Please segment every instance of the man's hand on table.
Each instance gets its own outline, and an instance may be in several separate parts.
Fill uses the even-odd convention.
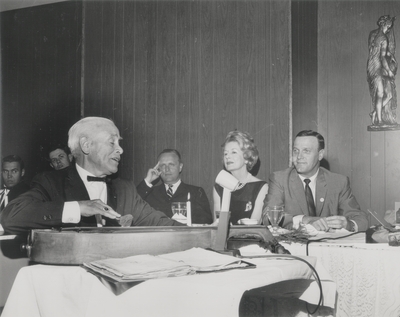
[[[346,230],[348,222],[346,217],[342,216],[334,215],[336,216],[324,217],[316,217],[304,216],[302,222],[305,224],[311,224],[316,230],[321,231],[328,231],[332,228],[333,229],[338,229],[345,228]]]
[[[109,206],[105,204],[99,199],[94,199],[96,200],[82,201],[78,201],[78,202],[80,209],[81,215],[85,217],[93,216],[94,215],[99,214],[106,217],[113,219],[120,218],[121,216],[120,214],[115,211]]]

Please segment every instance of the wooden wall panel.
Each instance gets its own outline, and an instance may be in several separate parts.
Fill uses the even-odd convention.
[[[376,22],[381,15],[389,14],[393,16],[398,16],[400,12],[400,3],[396,1],[320,1],[318,5],[318,96],[319,130],[323,132],[327,142],[327,158],[333,171],[341,173],[350,177],[353,190],[360,204],[363,209],[370,208],[382,213],[388,209],[393,209],[395,201],[400,201],[400,194],[398,186],[400,147],[400,131],[382,132],[368,132],[367,127],[370,123],[369,113],[372,109],[367,82],[366,67],[368,55],[368,35],[372,30],[377,28]],[[395,34],[397,37],[400,31],[399,25],[395,21]],[[395,86],[399,87],[400,80],[397,74]],[[399,49],[395,57],[399,60]]]
[[[293,0],[291,6],[292,28],[292,76],[293,80],[292,97],[293,138],[299,132],[307,129],[318,130],[318,107],[317,100],[318,78],[318,34],[319,30],[318,25],[318,1],[313,1]]]
[[[291,62],[290,51],[291,53],[290,26],[290,3],[283,3],[271,1],[269,12],[269,29],[271,29],[272,38],[270,40],[270,57],[269,63],[270,80],[266,83],[270,88],[270,102],[268,106],[271,108],[270,117],[271,127],[269,132],[270,136],[269,145],[271,150],[270,163],[270,168],[271,172],[277,170],[277,166],[285,167],[289,167],[289,142],[281,142],[286,139],[291,130],[289,109],[291,100],[291,79],[288,75],[291,71]]]
[[[192,60],[190,47],[194,36],[191,21],[192,13],[191,9],[192,5],[189,1],[177,6],[177,15],[176,60],[176,110],[176,135],[174,147],[181,153],[183,159],[190,157],[192,144],[190,136],[198,130],[192,130],[192,120],[191,113],[192,107],[190,98],[190,94],[187,94],[187,86],[190,90],[194,88],[191,80],[191,75],[190,65]],[[184,169],[185,181],[192,184],[194,180],[190,172],[193,168],[192,166],[193,162],[184,160]]]
[[[54,4],[2,12],[0,16],[1,22],[2,73],[1,114],[1,157],[11,154],[19,154],[26,163],[26,181],[29,182],[36,173],[50,169],[49,163],[42,158],[47,155],[46,148],[51,142],[66,142],[68,129],[80,116],[80,96],[82,13],[81,2],[72,1]]]
[[[156,156],[163,148],[172,147],[180,150],[185,166],[182,179],[187,182],[204,187],[211,201],[212,188],[216,175],[222,167],[221,145],[227,133],[235,128],[249,132],[253,135],[261,153],[262,168],[259,174],[260,178],[267,179],[269,172],[287,167],[289,154],[290,58],[290,1],[204,1],[191,1],[85,1],[85,36],[86,40],[84,109],[87,114],[113,117],[123,136],[124,153],[119,173],[138,182],[145,176],[147,169],[156,165]]]
[[[221,124],[221,122],[216,121],[213,115],[214,97],[215,92],[218,88],[214,82],[214,52],[213,54],[214,45],[213,41],[216,19],[215,8],[211,2],[203,2],[199,1],[200,13],[198,26],[200,31],[199,36],[199,40],[195,48],[199,51],[198,59],[199,95],[199,102],[198,106],[199,116],[198,118],[200,126],[198,132],[198,141],[194,140],[193,145],[199,147],[198,158],[199,166],[193,166],[194,170],[198,169],[199,180],[192,183],[201,185],[206,191],[212,205],[211,187],[216,176],[217,171],[221,170],[221,160],[217,158],[220,150],[219,146],[221,137],[214,134],[213,128],[215,124]],[[186,162],[191,158],[185,158]]]

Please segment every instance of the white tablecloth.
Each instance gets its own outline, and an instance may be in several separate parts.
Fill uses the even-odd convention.
[[[344,316],[381,317],[387,316],[400,317],[400,247],[392,247],[387,244],[366,244],[364,232],[342,240],[327,240],[327,242],[317,242],[309,244],[309,256],[316,256],[336,283],[338,298],[336,309],[336,317]],[[306,245],[294,244],[283,244],[293,254],[306,255]]]
[[[133,287],[120,295],[116,296],[101,283],[98,278],[79,267],[70,267],[38,265],[22,268],[18,274],[1,317],[58,317],[83,316],[87,317],[116,316],[120,317],[129,316],[143,316],[147,317],[156,316],[206,316],[227,317],[238,316],[239,304],[242,296],[245,291],[278,282],[296,279],[312,279],[312,270],[303,262],[296,260],[264,258],[247,260],[257,265],[256,269],[241,269],[228,271],[146,281]],[[315,257],[303,257],[316,268],[323,282],[324,290],[325,306],[334,307],[336,290],[335,284],[331,281],[325,270],[319,264]],[[319,290],[315,282],[299,297],[311,303],[317,304],[319,297]]]

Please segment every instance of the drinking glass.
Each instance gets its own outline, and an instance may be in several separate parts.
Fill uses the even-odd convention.
[[[264,217],[264,223],[267,227],[267,220],[265,216],[267,216],[269,221],[270,222],[273,229],[273,234],[277,235],[278,225],[279,223],[282,219],[284,215],[284,206],[267,206],[266,211]]]

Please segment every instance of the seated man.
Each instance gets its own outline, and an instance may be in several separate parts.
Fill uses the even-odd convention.
[[[176,226],[183,225],[167,217],[164,213],[157,211],[140,198],[132,181],[116,178],[109,181],[106,177],[117,172],[120,159],[123,151],[119,144],[120,137],[118,129],[111,120],[98,117],[87,117],[77,122],[70,128],[68,144],[77,164],[71,166],[66,170],[45,172],[35,177],[32,182],[32,188],[14,200],[4,209],[0,219],[6,233],[17,234],[27,234],[30,229],[42,229],[56,227],[87,226],[119,226],[117,219],[122,215],[132,215],[132,226]]]
[[[187,202],[188,198],[188,192],[190,196],[192,215],[192,223],[201,224],[211,224],[213,220],[209,202],[205,192],[201,187],[190,185],[183,183],[180,176],[183,166],[180,154],[176,149],[165,149],[159,154],[157,165],[153,168],[149,169],[146,178],[137,186],[137,190],[141,197],[149,203],[154,208],[163,212],[169,217],[173,217],[171,206],[171,202]],[[160,176],[164,185],[154,186],[151,184],[159,179]]]
[[[21,194],[29,190],[29,187],[22,179],[25,173],[24,164],[23,160],[19,156],[15,155],[10,155],[3,158],[2,163],[2,176],[4,187],[0,192],[0,210],[3,210],[6,205],[11,201],[16,198]]]
[[[300,223],[310,224],[320,231],[327,231],[331,228],[339,229],[344,228],[350,231],[365,231],[368,227],[368,222],[365,212],[361,211],[351,189],[348,177],[333,173],[319,166],[324,154],[324,138],[317,132],[306,130],[298,133],[294,141],[293,150],[293,162],[294,166],[282,171],[272,173],[269,179],[269,190],[264,202],[264,211],[267,206],[284,205],[285,215],[283,222],[284,227],[296,229]]]
[[[50,162],[50,166],[56,170],[64,169],[70,165],[73,159],[73,157],[68,147],[60,144],[56,144],[58,145],[51,146],[48,151],[49,158]]]

